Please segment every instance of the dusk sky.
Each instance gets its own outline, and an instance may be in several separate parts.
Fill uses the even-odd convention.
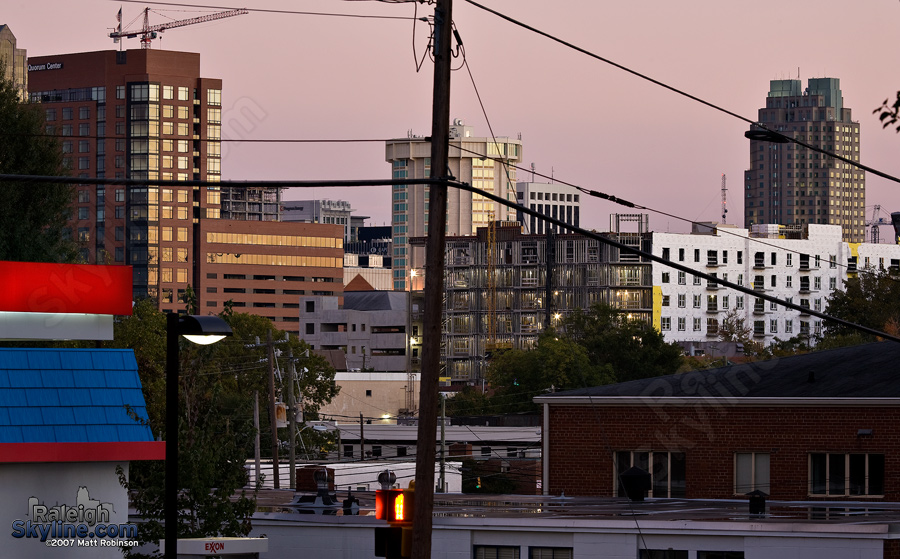
[[[461,0],[454,0],[454,21],[464,42],[467,60],[496,136],[523,137],[524,167],[535,165],[538,172],[693,220],[719,221],[721,174],[727,174],[729,222],[743,224],[743,173],[749,165],[748,124],[678,95],[514,25]],[[852,3],[836,0],[761,0],[751,3],[716,0],[623,2],[510,0],[482,0],[483,4],[597,54],[754,120],[773,79],[820,77],[840,78],[844,101],[861,128],[860,162],[898,177],[900,136],[891,129],[883,130],[873,110],[900,88],[900,51],[895,43],[900,1],[876,0]],[[405,19],[358,18],[260,12],[166,31],[153,47],[201,53],[201,76],[223,79],[223,137],[234,139],[372,140],[430,134],[433,65],[427,57],[419,73],[415,69],[428,41],[429,25],[417,21],[413,41],[414,4],[365,1],[261,0],[250,5],[213,5],[225,7],[396,17]],[[122,6],[126,25],[147,5],[173,19],[196,17],[198,8],[87,0],[5,0],[0,16],[31,56],[116,49],[108,35]],[[223,144],[223,179],[358,179],[390,177],[383,141],[365,143]],[[349,200],[357,214],[371,216],[373,224],[390,223],[389,188],[337,189],[290,190],[287,199],[326,198]],[[473,126],[478,137],[490,135],[468,74],[464,68],[452,74],[451,115]],[[867,175],[867,219],[876,203],[887,213],[900,210],[900,184]],[[609,213],[633,211],[584,197],[581,225],[603,231],[609,227]],[[688,224],[650,211],[653,231],[688,231]],[[418,5],[418,18],[433,14],[433,6]],[[151,24],[165,22],[165,16],[151,13]],[[125,48],[140,48],[137,39],[130,39]],[[885,226],[882,239],[892,236]]]

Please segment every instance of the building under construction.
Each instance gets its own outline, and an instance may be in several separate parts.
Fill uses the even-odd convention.
[[[506,221],[479,228],[476,236],[447,237],[445,260],[445,292],[443,338],[444,377],[454,384],[473,383],[481,380],[492,352],[498,349],[530,349],[545,329],[555,326],[568,314],[576,309],[586,309],[596,302],[603,302],[627,311],[632,318],[651,321],[653,316],[651,266],[648,260],[578,234],[535,235],[523,233],[520,223]],[[619,214],[612,216],[610,231],[601,235],[649,253],[651,238],[646,214]],[[425,238],[416,238],[411,243],[424,245]]]

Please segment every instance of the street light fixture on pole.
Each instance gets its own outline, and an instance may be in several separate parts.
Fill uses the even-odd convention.
[[[173,559],[177,557],[178,503],[178,418],[179,336],[183,336],[193,343],[204,345],[213,344],[233,334],[230,326],[218,316],[182,315],[172,313],[167,315],[166,336],[166,447],[164,518],[165,522],[165,557]]]

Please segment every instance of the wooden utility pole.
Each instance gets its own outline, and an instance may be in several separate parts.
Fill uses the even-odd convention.
[[[296,455],[295,457],[296,428],[295,395],[294,391],[296,379],[296,370],[291,349],[289,345],[288,350],[288,360],[290,367],[290,373],[288,385],[288,410],[289,430],[290,434],[289,439],[289,487],[296,490]],[[306,459],[310,458],[307,455]]]
[[[365,449],[364,426],[364,418],[362,412],[360,412],[359,416],[360,426],[360,460],[363,461],[365,460]]]
[[[426,272],[424,298],[423,350],[420,387],[416,461],[416,489],[413,522],[412,559],[429,559],[431,555],[433,510],[438,386],[439,382],[441,329],[444,271],[444,263],[447,185],[430,184],[429,189],[429,221],[426,248]],[[437,0],[435,11],[433,106],[431,144],[431,179],[448,179],[449,144],[452,0]]]
[[[254,455],[255,463],[255,480],[258,485],[262,479],[261,474],[261,452],[259,407],[259,395],[258,391],[254,391],[254,397],[253,418],[255,433]]]
[[[268,385],[270,400],[270,406],[269,415],[271,427],[272,447],[272,455],[273,477],[274,489],[280,489],[280,476],[278,458],[278,444],[275,391],[274,380],[274,349],[271,330],[267,330],[268,374]]]

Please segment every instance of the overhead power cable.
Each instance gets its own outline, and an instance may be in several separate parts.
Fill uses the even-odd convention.
[[[900,342],[900,337],[829,315],[725,280],[617,241],[592,231],[588,231],[496,195],[455,180],[423,178],[413,179],[341,180],[306,181],[213,181],[197,180],[175,181],[164,180],[108,179],[0,174],[0,182],[29,182],[37,184],[55,183],[68,184],[93,184],[146,186],[148,182],[160,186],[204,186],[245,188],[284,187],[317,188],[324,187],[353,187],[403,185],[423,185],[440,184],[474,193],[557,226],[580,234],[623,251],[706,280],[710,283],[719,285],[825,320],[884,339]]]
[[[481,4],[473,0],[464,0],[470,4],[514,24],[597,60],[605,63],[672,92],[749,124],[759,130],[765,131],[772,142],[783,143],[791,142],[813,151],[824,154],[891,181],[900,183],[900,178],[862,164],[849,158],[827,151],[771,128],[760,122],[753,120],[694,95],[637,71],[541,30]]]

